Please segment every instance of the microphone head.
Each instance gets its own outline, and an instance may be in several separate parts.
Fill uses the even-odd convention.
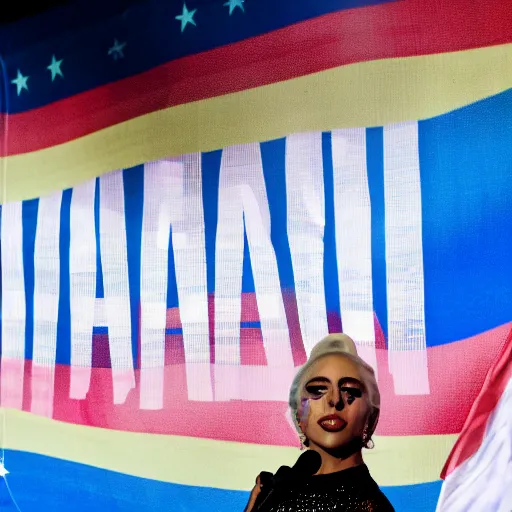
[[[293,469],[288,466],[281,466],[276,472],[274,476],[273,477],[273,483],[275,484],[286,480],[293,479],[294,474]]]
[[[300,456],[295,464],[292,469],[297,475],[306,476],[310,476],[316,473],[320,469],[322,461],[319,453],[313,450],[307,450]]]

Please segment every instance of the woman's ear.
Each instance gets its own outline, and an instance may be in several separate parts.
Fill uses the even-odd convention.
[[[370,438],[372,436],[376,428],[378,421],[380,413],[380,409],[376,408],[373,408],[368,418],[367,423],[368,427],[367,431]]]

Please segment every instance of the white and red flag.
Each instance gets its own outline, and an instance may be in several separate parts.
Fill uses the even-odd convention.
[[[483,386],[471,409],[462,431],[443,469],[441,476],[444,480],[436,512],[512,512],[512,330],[488,373]]]

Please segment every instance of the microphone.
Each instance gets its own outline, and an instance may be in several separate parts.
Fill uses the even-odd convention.
[[[319,453],[313,450],[307,450],[300,456],[294,466],[291,468],[295,475],[299,477],[311,476],[317,472],[320,469],[322,461]]]
[[[321,465],[321,456],[316,451],[310,450],[306,450],[298,459],[293,467],[281,466],[271,478],[269,473],[265,472],[265,481],[254,505],[253,511],[264,512],[264,506],[272,495],[274,491],[279,485],[293,480],[311,476],[317,472]]]

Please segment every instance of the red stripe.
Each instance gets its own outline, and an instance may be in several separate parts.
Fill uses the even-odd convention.
[[[512,329],[494,364],[487,374],[481,390],[472,407],[459,437],[440,475],[444,479],[466,460],[476,453],[483,441],[489,418],[496,407],[508,383],[512,378]]]
[[[9,116],[7,149],[0,149],[5,154],[20,154],[63,143],[144,114],[177,105],[269,84],[351,63],[379,59],[446,52],[506,43],[512,41],[512,3],[505,1],[494,2],[490,0],[456,0],[433,2],[429,0],[404,0],[370,7],[342,11],[310,20],[237,43],[170,62],[141,74],[79,94],[38,109]]]
[[[178,306],[174,308],[168,308],[167,311],[166,324],[166,328],[171,329],[181,329],[182,327],[180,313]]]
[[[168,366],[173,365],[185,365],[185,356],[183,342],[183,337],[180,335],[172,334],[165,336],[165,345],[164,360],[164,364]]]
[[[260,322],[258,307],[255,293],[241,293],[241,322]]]
[[[103,368],[111,366],[109,339],[107,334],[98,334],[93,336],[92,347],[92,368]]]
[[[267,366],[267,360],[263,342],[263,339],[261,329],[257,328],[242,328],[240,335],[240,360],[242,365],[256,365]]]
[[[307,358],[302,338],[302,335],[295,292],[289,289],[283,289],[283,300],[286,317],[289,330],[293,360],[295,366],[300,366],[306,362]]]
[[[207,403],[187,401],[185,370],[184,364],[174,364],[166,367],[164,409],[156,411],[139,410],[138,386],[129,395],[124,405],[113,405],[111,369],[93,368],[91,387],[85,400],[73,400],[69,398],[69,367],[61,364],[56,367],[55,385],[54,418],[67,422],[120,430],[230,440],[241,442],[297,446],[297,438],[285,418],[286,402],[274,402],[235,401]],[[470,409],[484,380],[484,376],[510,331],[509,324],[466,340],[428,349],[428,357],[431,392],[429,396],[398,396],[394,393],[392,380],[387,368],[387,351],[378,349],[379,383],[382,401],[382,411],[377,433],[381,435],[403,435],[448,434],[460,432]],[[26,370],[24,403],[27,411],[30,406],[30,362],[26,362]],[[167,346],[178,353],[182,350],[180,337],[167,336]],[[197,414],[201,414],[202,422],[197,422]],[[378,338],[384,337],[379,328]]]

